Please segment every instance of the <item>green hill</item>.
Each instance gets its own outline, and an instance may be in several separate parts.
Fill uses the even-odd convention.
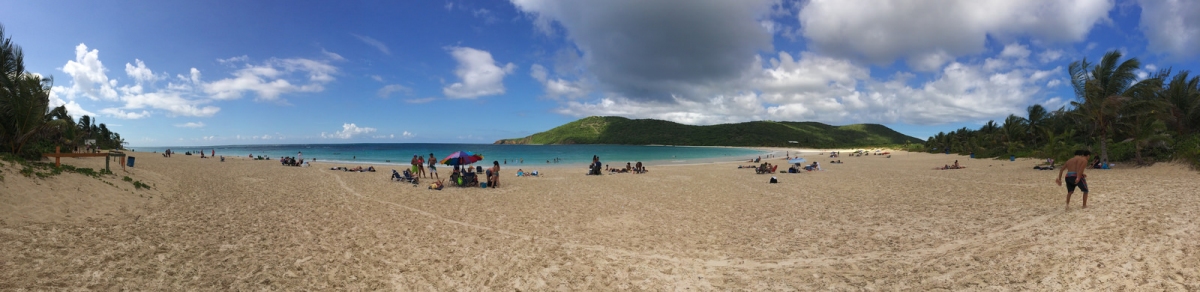
[[[550,130],[522,138],[498,140],[494,144],[605,144],[707,146],[763,146],[829,148],[893,145],[909,143],[920,144],[923,140],[902,134],[882,125],[874,124],[858,124],[842,126],[833,126],[815,122],[785,122],[761,121],[703,126],[695,126],[654,119],[629,119],[621,117],[604,117],[592,116],[568,123]],[[797,141],[797,145],[788,142]]]

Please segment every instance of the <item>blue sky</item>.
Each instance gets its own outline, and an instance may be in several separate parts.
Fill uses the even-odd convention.
[[[1038,103],[1057,109],[1075,96],[1066,84],[1066,65],[1081,58],[1098,59],[1108,50],[1119,50],[1142,61],[1145,74],[1167,68],[1196,71],[1200,66],[1200,5],[1195,1],[1026,0],[936,1],[675,1],[579,1],[517,0],[505,1],[42,1],[6,2],[0,14],[7,35],[24,48],[28,70],[55,78],[53,104],[66,104],[73,115],[92,114],[135,146],[322,143],[484,143],[536,133],[591,114],[664,119],[692,125],[764,120],[815,121],[833,124],[880,123],[920,138],[966,126],[973,128]]]

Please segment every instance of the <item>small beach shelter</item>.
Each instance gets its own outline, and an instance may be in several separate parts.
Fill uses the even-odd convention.
[[[484,158],[482,155],[473,153],[468,151],[457,151],[445,157],[441,162],[441,164],[454,166],[461,165],[465,165],[472,164],[481,160]]]

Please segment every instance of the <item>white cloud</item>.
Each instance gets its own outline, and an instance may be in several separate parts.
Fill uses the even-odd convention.
[[[85,115],[96,117],[95,113],[85,110],[74,100],[69,101],[65,101],[58,96],[58,91],[66,90],[60,87],[56,87],[52,89],[49,99],[49,107],[54,108],[60,106],[65,106],[69,115],[76,119],[77,119]]]
[[[941,69],[943,65],[955,59],[953,56],[941,49],[908,58],[908,63],[911,68],[918,71],[928,72],[937,71]]]
[[[380,41],[370,37],[355,34],[351,34],[363,42],[377,49],[386,55],[391,55],[390,50],[387,45]]]
[[[531,65],[531,76],[542,84],[547,96],[554,97],[562,97],[577,98],[586,95],[587,91],[581,81],[568,81],[560,78],[548,79],[548,73],[546,68],[538,64]]]
[[[1039,70],[1026,63],[1010,61],[1003,57],[989,58],[1004,63],[1003,68],[990,68],[987,61],[971,63],[950,62],[930,80],[917,83],[911,82],[913,74],[901,72],[885,80],[872,79],[869,69],[849,60],[804,52],[797,58],[782,51],[779,56],[762,65],[758,76],[733,94],[721,94],[698,100],[679,98],[669,101],[648,101],[628,98],[613,94],[588,102],[568,102],[558,109],[559,113],[576,116],[599,115],[616,115],[641,118],[656,118],[691,124],[712,124],[764,119],[818,121],[828,123],[906,123],[926,125],[991,119],[1022,111],[1053,77],[1067,74],[1060,67],[1049,70]]]
[[[383,82],[384,80],[382,76],[378,75],[370,75],[370,77],[374,80],[378,82]]]
[[[169,116],[210,117],[220,111],[220,108],[213,106],[202,106],[209,101],[187,99],[181,96],[181,92],[169,91],[158,91],[148,93],[122,96],[122,100],[127,104],[122,108],[129,109],[142,109],[149,108],[163,110],[167,111]]]
[[[206,125],[202,122],[186,122],[188,123],[180,124],[175,124],[176,127],[191,128],[201,128],[205,126]]]
[[[145,83],[153,82],[159,79],[150,69],[146,67],[144,63],[140,59],[135,59],[136,67],[129,63],[126,63],[125,70],[128,76],[135,79],[138,84]]]
[[[1140,25],[1149,42],[1149,49],[1156,52],[1165,52],[1178,59],[1200,55],[1200,2],[1192,0],[1140,0],[1141,10]]]
[[[415,134],[412,133],[407,131],[405,131],[402,133],[402,137],[406,138],[410,138],[415,137]]]
[[[391,84],[385,86],[378,90],[377,95],[381,98],[388,98],[393,93],[399,92],[411,95],[413,90],[409,88],[402,85],[396,84]]]
[[[916,58],[920,60],[929,54],[943,51],[953,57],[985,52],[988,38],[1006,41],[1027,37],[1035,40],[1054,43],[1082,41],[1097,22],[1108,21],[1107,13],[1114,5],[1113,0],[986,0],[964,1],[910,0],[814,0],[807,3],[801,10],[798,17],[803,34],[811,49],[830,56],[846,57],[882,64],[890,63],[899,58]]]
[[[407,103],[414,104],[421,104],[431,102],[437,99],[438,98],[432,97],[425,97],[427,98],[421,98],[409,99],[403,100]]]
[[[443,88],[443,93],[449,98],[473,98],[506,93],[503,81],[504,77],[516,69],[516,65],[509,63],[502,67],[497,64],[489,52],[466,47],[449,47],[449,51],[459,64],[454,74],[462,80]]]
[[[472,15],[477,18],[484,20],[485,23],[490,24],[496,23],[499,20],[489,9],[479,8],[472,11]]]
[[[106,108],[99,111],[102,113],[114,117],[122,119],[137,119],[144,118],[150,116],[149,112],[144,110],[140,112],[127,112],[121,109],[115,108]]]
[[[344,57],[339,54],[325,50],[323,47],[321,50],[324,55],[331,60],[336,61],[342,61],[346,60]]]
[[[361,135],[372,133],[376,131],[376,128],[364,127],[359,127],[353,123],[344,123],[342,131],[338,131],[331,134],[327,134],[324,132],[320,133],[322,138],[349,139]]]
[[[1013,43],[1005,46],[1000,54],[1001,57],[1013,58],[1020,59],[1027,58],[1031,53],[1027,46],[1017,43]]]
[[[60,69],[72,77],[72,86],[61,92],[69,99],[73,99],[80,94],[94,100],[100,99],[113,100],[117,98],[118,94],[114,88],[116,80],[110,80],[105,72],[106,70],[99,58],[99,51],[95,49],[89,51],[86,45],[82,43],[75,48],[75,60],[70,60]]]
[[[292,59],[271,59],[260,65],[247,65],[233,73],[234,77],[219,80],[203,84],[203,92],[210,94],[211,98],[218,100],[238,99],[246,92],[254,92],[257,96],[257,100],[273,101],[278,99],[281,94],[299,92],[319,92],[324,90],[323,85],[334,80],[333,74],[337,74],[337,68],[325,62],[299,58]],[[294,84],[286,79],[294,74],[305,74],[308,78],[308,84]]]
[[[234,63],[243,63],[248,61],[249,59],[248,55],[241,55],[243,56],[238,56],[225,59],[217,59],[218,63],[222,64],[223,65],[235,66],[236,64]]]
[[[1063,51],[1059,50],[1046,50],[1038,54],[1038,58],[1041,63],[1047,63],[1055,61],[1063,57]]]
[[[168,111],[168,116],[212,116],[220,109],[213,106],[198,106],[208,101],[184,98],[183,94],[192,88],[190,84],[168,84],[166,91],[152,89],[154,82],[162,78],[147,67],[143,61],[136,58],[134,64],[127,63],[125,67],[126,74],[136,82],[132,85],[116,87],[117,79],[109,79],[104,73],[105,69],[98,57],[99,51],[95,49],[89,51],[84,43],[76,47],[76,59],[68,61],[61,69],[71,76],[71,87],[55,86],[51,91],[58,104],[68,105],[68,109],[73,115],[94,114],[82,109],[72,98],[77,94],[82,94],[100,101],[118,101],[124,103],[123,106],[105,108],[98,113],[124,119],[136,119],[149,117],[152,113],[144,109],[158,109]],[[182,80],[186,80],[192,83],[199,83],[200,72],[192,67],[189,77],[178,76]],[[64,103],[60,96],[66,96],[73,101]]]

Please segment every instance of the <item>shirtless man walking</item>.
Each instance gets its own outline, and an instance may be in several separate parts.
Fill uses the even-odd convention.
[[[1088,190],[1086,180],[1086,175],[1084,172],[1088,165],[1088,158],[1091,152],[1087,150],[1077,150],[1074,157],[1066,161],[1056,180],[1056,184],[1060,186],[1063,184],[1062,177],[1064,171],[1066,172],[1067,188],[1068,192],[1066,202],[1066,209],[1069,210],[1069,203],[1076,187],[1079,187],[1083,194],[1083,208],[1087,207]]]

